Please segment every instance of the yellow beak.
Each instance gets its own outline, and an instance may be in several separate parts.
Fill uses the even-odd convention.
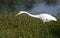
[[[17,16],[21,14],[19,14],[14,15]]]

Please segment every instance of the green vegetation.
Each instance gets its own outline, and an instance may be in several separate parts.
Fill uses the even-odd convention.
[[[16,7],[17,5],[25,5],[28,9],[32,7],[32,4],[36,3],[36,2],[42,2],[39,0],[37,1],[37,0],[0,0],[0,38],[60,38],[60,19],[59,18],[57,22],[52,21],[52,22],[46,23],[45,24],[40,19],[37,19],[37,18],[33,18],[27,15],[23,15],[24,14],[21,15],[16,17],[15,15],[17,12],[16,12]],[[49,0],[46,0],[47,3],[49,2]],[[54,1],[50,1],[50,2],[53,2],[56,3]],[[24,9],[20,7],[21,9]],[[11,12],[12,11],[12,12]],[[14,11],[15,11],[15,12]],[[59,13],[58,14],[59,14]],[[58,16],[59,16],[59,15]]]
[[[0,10],[0,38],[60,38],[60,20],[59,18],[57,22],[50,21],[52,22],[46,23],[45,24],[39,19],[33,18],[27,15],[23,15],[23,14],[19,16],[16,17],[15,15],[16,13],[15,12],[11,13],[6,11],[1,12]]]

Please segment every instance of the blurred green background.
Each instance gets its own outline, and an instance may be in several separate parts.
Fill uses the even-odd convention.
[[[33,7],[29,7],[30,2],[31,3],[34,4],[34,2],[31,2],[34,0],[0,0],[0,38],[60,38],[60,18],[58,17],[59,15],[56,16],[58,21],[56,22],[52,21],[48,23],[45,23],[45,25],[42,21],[42,20],[34,18],[31,17],[26,14],[27,15],[21,15],[16,17],[15,14],[18,13],[15,8],[15,5],[18,5],[16,4],[20,2],[21,4],[19,5],[23,4],[27,6],[29,10],[31,8]],[[41,0],[37,0],[40,1],[41,3]],[[21,7],[20,11],[22,9]]]

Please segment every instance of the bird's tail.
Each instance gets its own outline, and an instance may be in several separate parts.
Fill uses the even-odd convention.
[[[54,17],[54,21],[57,21],[56,17],[55,19]]]

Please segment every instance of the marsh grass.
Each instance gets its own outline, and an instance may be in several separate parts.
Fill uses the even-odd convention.
[[[16,17],[15,14],[17,13],[9,13],[5,11],[2,13],[0,13],[0,38],[59,38],[60,36],[60,22],[59,18],[57,22],[52,22],[54,21],[47,23],[44,24],[40,19],[29,17],[31,16],[25,15],[21,15]]]

